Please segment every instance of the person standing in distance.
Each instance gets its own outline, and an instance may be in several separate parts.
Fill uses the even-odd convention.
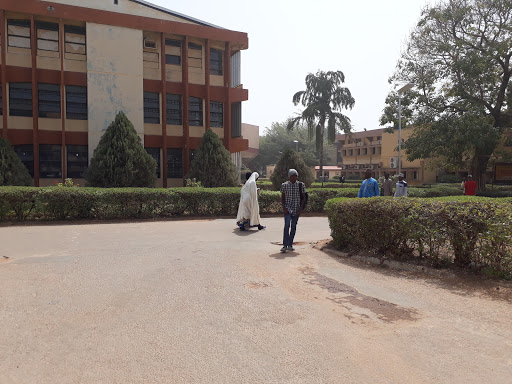
[[[360,190],[358,194],[358,198],[368,198],[376,196],[379,196],[380,194],[378,183],[372,176],[372,172],[370,168],[365,171],[365,179],[362,184]]]
[[[476,190],[478,186],[476,182],[472,179],[472,175],[468,175],[467,177],[467,181],[464,184],[464,194],[470,196],[475,196],[476,194]]]
[[[306,197],[306,192],[305,183],[297,181],[298,177],[298,172],[294,169],[290,169],[288,172],[289,181],[284,182],[281,186],[282,204],[284,215],[284,220],[283,247],[281,248],[281,252],[294,251],[293,244],[297,224],[300,214],[304,208]]]
[[[390,176],[388,172],[385,172],[384,174],[383,189],[383,196],[393,196],[393,183],[391,179],[388,177]]]
[[[394,196],[395,197],[407,197],[407,184],[404,179],[404,176],[401,172],[398,176],[398,181],[396,184],[396,190]]]

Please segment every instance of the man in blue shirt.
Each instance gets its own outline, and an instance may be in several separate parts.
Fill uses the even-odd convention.
[[[372,176],[372,172],[371,169],[367,169],[365,173],[365,179],[362,184],[360,190],[358,194],[358,198],[368,198],[376,196],[379,196],[380,194],[378,183]]]

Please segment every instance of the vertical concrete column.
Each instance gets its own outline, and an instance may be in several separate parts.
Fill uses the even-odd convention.
[[[189,144],[190,140],[189,125],[189,87],[188,54],[188,38],[186,35],[183,40],[182,59],[182,79],[184,92],[183,97],[183,135],[184,139],[183,158],[183,169],[184,177],[189,170]]]
[[[225,67],[224,76],[224,81],[226,96],[226,100],[224,108],[224,144],[227,149],[231,152],[230,148],[231,144],[231,46],[230,42],[225,42],[224,63]]]
[[[161,33],[161,71],[162,93],[162,98],[161,96],[162,104],[162,160],[161,158],[162,165],[161,169],[162,175],[161,173],[163,188],[167,188],[167,128],[166,99],[167,92],[166,67],[166,61],[165,57],[166,51],[165,38],[164,33]]]
[[[1,69],[2,96],[2,119],[3,125],[2,134],[3,138],[7,139],[8,133],[8,127],[7,118],[8,114],[7,107],[7,94],[6,71],[6,41],[7,43],[6,33],[5,10],[0,10],[0,25],[1,35],[0,33],[1,41],[1,60],[2,64]]]
[[[208,38],[205,43],[205,128],[210,130],[210,41]]]
[[[62,144],[61,148],[62,152],[62,180],[63,184],[67,176],[67,167],[66,156],[67,152],[66,147],[66,128],[65,99],[65,95],[64,72],[64,27],[63,20],[59,18],[59,42],[60,64],[60,87],[61,93],[60,97],[61,103],[61,113],[62,135]]]
[[[32,70],[32,103],[33,125],[33,144],[34,166],[34,186],[39,187],[39,144],[38,121],[38,98],[37,59],[37,38],[36,33],[34,16],[32,14],[31,19],[31,48]]]

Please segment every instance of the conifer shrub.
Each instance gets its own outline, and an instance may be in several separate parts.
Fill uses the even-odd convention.
[[[103,135],[96,149],[91,160],[90,166],[86,172],[85,177],[88,186],[93,187],[154,187],[156,180],[156,163],[152,157],[143,148],[141,139],[137,134],[133,125],[123,112],[119,112],[114,120],[107,129]]]
[[[203,136],[199,147],[196,149],[189,173],[186,177],[191,179],[195,178],[204,187],[210,188],[223,187],[234,187],[238,185],[238,173],[235,166],[231,160],[231,156],[229,152],[223,145],[219,137],[212,130],[208,129]]]
[[[6,139],[0,138],[0,186],[27,186],[31,185],[32,181],[31,177],[27,169],[18,156],[10,144]]]
[[[298,180],[305,183],[306,187],[310,187],[314,180],[314,177],[310,169],[299,154],[290,148],[286,148],[276,164],[274,171],[270,178],[275,191],[279,191],[281,187],[281,184],[289,180],[288,173],[289,169],[296,169],[299,175]]]

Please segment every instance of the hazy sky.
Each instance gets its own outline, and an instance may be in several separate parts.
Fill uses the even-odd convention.
[[[304,81],[307,74],[319,70],[341,70],[345,76],[345,86],[349,88],[355,100],[355,107],[345,112],[352,122],[354,131],[377,129],[386,96],[391,88],[387,81],[394,70],[401,51],[412,29],[416,24],[425,5],[433,4],[435,0],[368,0],[364,1],[348,0],[261,0],[257,1],[241,0],[148,0],[154,3],[186,15],[229,29],[248,33],[249,49],[242,52],[242,83],[249,92],[249,100],[243,103],[243,122],[260,126],[260,135],[274,122],[282,122],[300,110],[291,103],[294,92],[305,89]]]

